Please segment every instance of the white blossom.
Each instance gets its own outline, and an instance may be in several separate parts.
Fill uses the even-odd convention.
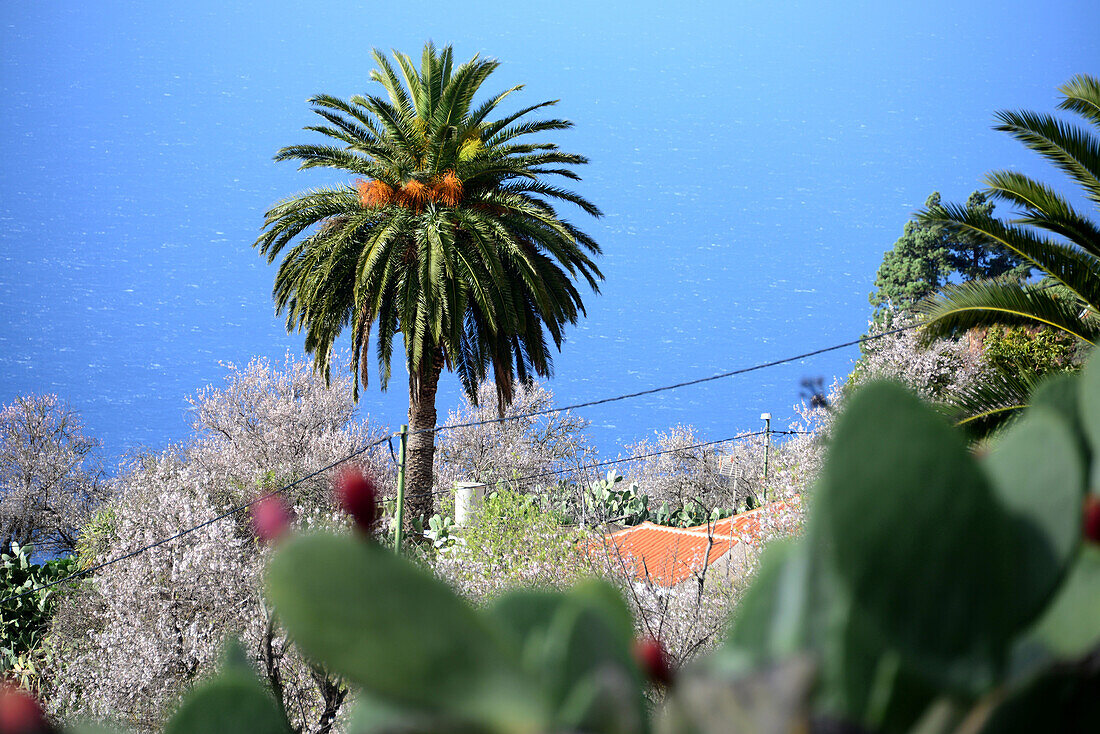
[[[106,486],[93,452],[100,443],[84,434],[83,425],[74,410],[55,395],[18,396],[11,404],[0,407],[0,548],[7,550],[12,541],[21,545],[33,544],[37,553],[52,554],[71,552],[75,547],[78,531],[88,519],[92,510],[106,495]]]

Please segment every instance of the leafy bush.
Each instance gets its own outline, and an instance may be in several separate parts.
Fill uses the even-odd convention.
[[[1074,368],[1081,342],[1062,331],[1049,328],[1038,328],[993,326],[987,331],[983,340],[986,361],[996,370],[1012,374],[1027,372],[1044,375]]]
[[[37,564],[30,561],[33,550],[30,546],[20,546],[13,543],[7,552],[0,554],[0,599],[26,594],[0,605],[0,678],[6,674],[14,676],[26,687],[36,688],[38,682],[36,661],[45,628],[62,586],[29,593],[32,590],[71,574],[73,563],[71,558],[56,559]]]
[[[483,601],[509,588],[540,586],[564,587],[591,572],[590,562],[581,545],[588,537],[583,529],[561,525],[561,518],[542,509],[533,495],[502,489],[487,494],[469,526],[462,530],[463,543],[436,557],[432,562],[433,569],[442,578],[473,600]]]
[[[105,555],[117,538],[117,531],[118,513],[109,503],[108,505],[97,509],[83,527],[77,540],[74,557],[77,567],[82,570],[89,568],[99,560],[105,560]]]

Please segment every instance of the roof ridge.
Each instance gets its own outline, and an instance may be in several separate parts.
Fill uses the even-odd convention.
[[[629,527],[611,534],[606,537],[612,537],[645,529],[649,529],[682,535],[687,535],[693,537],[706,537],[712,534],[705,531],[699,530],[695,528],[684,528],[673,526],[667,526],[647,521],[638,525]]]

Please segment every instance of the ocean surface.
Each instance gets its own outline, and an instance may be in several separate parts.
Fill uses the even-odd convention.
[[[29,392],[56,392],[77,407],[110,462],[134,446],[161,447],[188,434],[187,396],[225,376],[224,363],[301,353],[303,340],[274,315],[270,292],[275,271],[252,248],[268,205],[311,186],[347,181],[337,172],[304,172],[270,160],[280,146],[318,141],[305,99],[321,91],[343,97],[370,91],[371,48],[397,48],[417,58],[425,40],[453,44],[459,61],[478,53],[504,62],[485,85],[486,92],[526,83],[515,106],[560,98],[555,114],[575,121],[575,129],[546,137],[591,159],[573,188],[605,210],[601,220],[565,212],[603,246],[601,294],[587,297],[588,316],[569,333],[550,386],[559,405],[587,401],[746,367],[855,339],[866,329],[869,291],[883,253],[933,189],[961,202],[992,168],[1016,167],[1066,190],[1070,186],[1005,134],[990,130],[996,109],[1055,110],[1057,86],[1078,72],[1100,73],[1100,10],[1094,2],[997,2],[855,3],[779,2],[599,3],[565,0],[553,3],[143,3],[7,3],[0,12],[0,404]],[[628,443],[678,424],[693,424],[706,440],[761,428],[760,412],[772,412],[780,429],[791,416],[804,378],[843,378],[859,351],[854,347],[794,364],[582,411],[604,456],[614,456]],[[361,397],[361,413],[390,428],[405,422],[406,384],[398,363],[388,394],[370,386]],[[446,376],[438,400],[441,417],[460,402],[457,379]]]

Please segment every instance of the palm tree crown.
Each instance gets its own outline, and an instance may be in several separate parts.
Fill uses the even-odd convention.
[[[1100,339],[1100,227],[1051,187],[1015,171],[999,170],[986,175],[989,196],[1016,207],[1020,216],[1008,221],[956,205],[933,206],[920,214],[923,222],[940,225],[955,236],[970,236],[987,245],[1004,247],[1044,274],[1043,283],[978,280],[945,287],[916,306],[925,319],[926,339],[956,334],[969,329],[995,326],[1046,326],[1061,330],[1092,346]],[[1045,113],[999,111],[995,129],[1006,132],[1048,160],[1083,188],[1084,197],[1100,212],[1100,79],[1080,74],[1059,88],[1063,98],[1057,107],[1081,115],[1087,126],[1072,125]],[[1028,403],[1028,395],[1038,382],[1037,375],[1003,375],[959,397],[954,406],[957,418],[980,435],[990,431]]]
[[[541,102],[490,120],[504,99],[523,87],[512,87],[475,105],[475,95],[499,62],[476,58],[454,67],[451,46],[438,50],[428,42],[418,70],[408,56],[394,51],[397,69],[377,50],[371,78],[385,89],[386,96],[355,96],[347,101],[323,94],[309,100],[324,124],[306,128],[330,138],[327,145],[292,145],[279,151],[275,160],[297,160],[301,168],[330,167],[351,173],[353,182],[300,193],[271,207],[256,245],[270,262],[283,255],[273,288],[277,312],[285,313],[288,330],[305,330],[305,346],[327,376],[335,339],[350,326],[355,387],[368,381],[366,353],[373,328],[382,388],[389,382],[393,339],[402,334],[410,380],[410,422],[414,429],[435,427],[435,384],[443,367],[458,373],[466,393],[475,400],[479,383],[492,374],[501,408],[511,400],[515,382],[552,374],[551,344],[560,349],[565,325],[574,323],[585,310],[574,279],[583,279],[595,293],[602,275],[591,258],[601,252],[593,239],[558,215],[554,205],[565,201],[598,218],[600,210],[581,196],[547,181],[553,177],[580,180],[571,167],[588,161],[545,142],[527,142],[528,136],[573,126],[563,119],[530,120],[527,115],[557,102]],[[413,408],[430,401],[430,415],[414,415]]]

